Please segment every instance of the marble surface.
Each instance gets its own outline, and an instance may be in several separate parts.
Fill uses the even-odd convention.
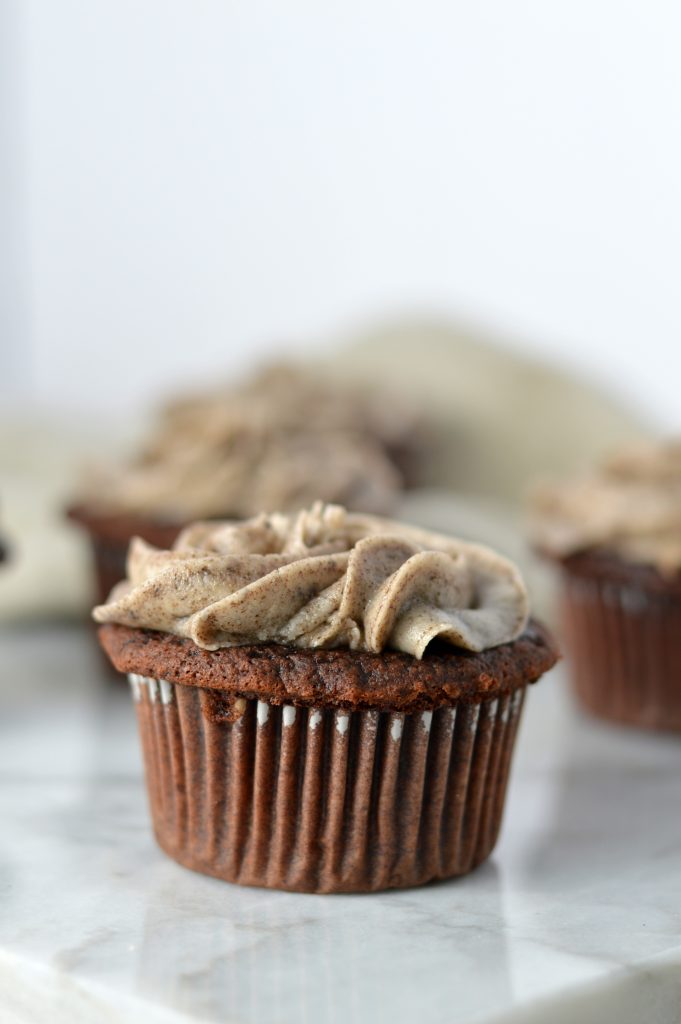
[[[365,1024],[451,1024],[592,1021],[601,1024],[678,1024],[681,1019],[681,737],[645,735],[600,725],[579,716],[570,704],[560,667],[532,689],[522,723],[501,840],[491,861],[464,879],[416,890],[367,896],[317,897],[244,889],[189,873],[157,850],[149,828],[133,710],[127,687],[108,682],[88,632],[80,628],[48,626],[0,633],[0,1020],[5,1024],[224,1022],[228,1024]]]

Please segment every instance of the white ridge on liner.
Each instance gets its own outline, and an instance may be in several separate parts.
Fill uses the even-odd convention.
[[[336,728],[340,735],[344,735],[348,729],[349,723],[349,715],[345,714],[340,714],[336,719]]]
[[[167,705],[172,702],[174,694],[174,687],[170,682],[164,679],[159,680],[160,694],[162,704]]]
[[[270,711],[269,704],[258,700],[257,707],[257,724],[264,726],[268,720]]]
[[[286,727],[291,726],[295,722],[296,716],[296,710],[295,706],[283,706],[283,713],[282,717],[283,721],[283,726]]]
[[[315,709],[310,712],[308,724],[310,730],[314,731],[322,721],[322,715],[321,711]]]

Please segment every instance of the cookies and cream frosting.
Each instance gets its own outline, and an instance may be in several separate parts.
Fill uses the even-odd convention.
[[[403,394],[391,393],[374,381],[369,385],[350,384],[308,366],[274,362],[233,387],[189,395],[170,402],[165,407],[158,433],[145,450],[150,457],[162,457],[166,451],[190,439],[199,444],[211,444],[229,437],[244,427],[266,433],[303,432],[345,433],[372,438],[384,451],[409,446],[422,427],[422,416]]]
[[[579,479],[556,484],[547,484],[537,489],[532,501],[531,530],[536,544],[545,552],[560,558],[582,551],[597,549],[611,551],[633,561],[653,565],[664,572],[681,571],[681,439],[664,443],[646,442],[630,447],[614,456],[597,472]]]
[[[388,647],[421,658],[429,643],[436,638],[475,652],[513,641],[524,629],[528,614],[527,593],[516,566],[488,548],[375,516],[350,513],[340,506],[319,503],[294,515],[263,514],[244,522],[198,522],[184,529],[171,551],[157,550],[136,537],[130,547],[127,579],[115,588],[108,603],[95,609],[94,618],[101,623],[109,622],[172,633],[193,640],[198,646],[211,650],[226,646],[272,642],[304,648],[347,648],[378,653]]]
[[[228,515],[244,519],[260,508],[298,509],[321,494],[327,499],[372,512],[389,511],[400,488],[400,475],[381,449],[371,439],[344,433],[269,433],[254,426],[229,428],[224,422],[225,434],[199,439],[190,435],[184,441],[178,436],[174,443],[154,458],[143,458],[122,468],[100,469],[91,483],[90,507],[147,517],[181,521]]]
[[[213,517],[246,518],[263,509],[296,510],[319,498],[371,513],[388,513],[405,484],[392,452],[413,447],[413,438],[418,436],[418,419],[403,401],[345,386],[304,369],[284,365],[270,367],[237,388],[194,395],[168,404],[141,454],[126,464],[94,467],[83,489],[83,502],[92,509],[182,522]]]

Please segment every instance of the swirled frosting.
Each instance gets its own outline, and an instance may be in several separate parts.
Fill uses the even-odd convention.
[[[530,529],[537,546],[551,555],[561,558],[577,552],[598,549],[611,551],[633,561],[653,565],[665,573],[681,570],[681,440],[662,442],[643,442],[617,453],[597,472],[581,478],[556,484],[547,484],[537,488],[532,501]]]
[[[225,388],[183,397],[166,404],[158,435],[151,440],[146,450],[149,457],[163,455],[163,450],[192,438],[199,442],[232,435],[236,429],[246,427],[263,432],[309,432],[348,433],[370,438],[385,451],[409,447],[423,428],[423,418],[402,394],[391,393],[374,381],[369,385],[351,384],[314,368],[284,363],[276,363],[267,366],[229,390]]]
[[[187,522],[200,517],[248,517],[263,509],[296,510],[319,498],[365,512],[384,513],[390,510],[404,483],[402,470],[396,463],[395,452],[408,452],[419,432],[417,418],[403,402],[344,386],[300,367],[274,366],[234,389],[202,394],[169,403],[140,455],[123,465],[101,466],[93,469],[84,489],[83,502],[93,509]]]
[[[324,500],[342,502],[347,506],[372,512],[388,511],[400,488],[399,474],[381,450],[369,438],[343,433],[271,433],[250,427],[235,426],[233,433],[226,432],[222,439],[197,441],[189,436],[183,443],[179,438],[158,457],[144,458],[119,469],[100,470],[92,482],[89,506],[131,514],[181,521],[229,515],[235,518],[247,518],[260,508],[298,509],[322,493]]]
[[[487,548],[378,517],[349,513],[340,506],[319,503],[295,515],[263,514],[242,523],[196,523],[185,529],[170,551],[157,550],[136,537],[130,547],[127,579],[115,588],[108,603],[93,610],[96,621],[159,630],[189,638],[209,651],[225,646],[271,642],[306,648],[347,648],[377,653],[389,647],[421,658],[429,643],[436,638],[476,652],[514,640],[524,629],[528,613],[527,593],[516,566]]]

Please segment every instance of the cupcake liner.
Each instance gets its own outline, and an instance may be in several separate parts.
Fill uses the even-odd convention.
[[[106,602],[114,586],[126,577],[126,566],[129,543],[133,536],[139,536],[155,546],[162,548],[169,548],[183,527],[180,523],[149,519],[124,513],[97,513],[82,505],[72,505],[66,511],[67,517],[86,531],[90,544],[95,581],[96,602],[102,604]]]
[[[488,857],[498,836],[513,746],[526,687],[477,703],[461,701],[453,706],[409,714],[386,711],[280,705],[242,698],[229,702],[220,691],[131,675],[130,681],[138,716],[154,830],[160,846],[172,857],[189,868],[241,884],[309,892],[357,892],[415,885],[468,872]]]
[[[600,573],[590,576],[583,571],[575,573],[564,566],[561,608],[566,648],[571,665],[573,686],[580,703],[595,715],[616,722],[649,728],[681,731],[681,596],[671,588],[668,594],[658,586],[648,589],[635,582],[606,578]]]
[[[126,564],[128,545],[128,541],[98,537],[93,534],[90,538],[95,579],[96,593],[96,599],[98,603],[105,603],[114,586],[126,577]]]

